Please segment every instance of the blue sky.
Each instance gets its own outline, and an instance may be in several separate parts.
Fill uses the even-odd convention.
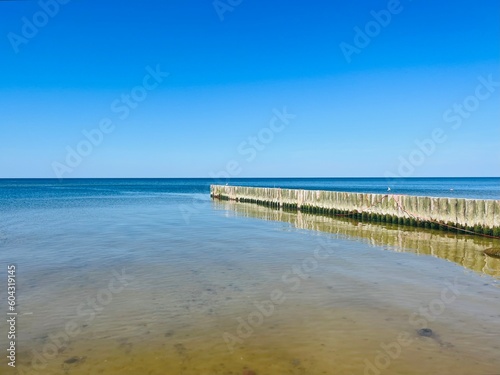
[[[500,176],[500,68],[500,3],[496,0],[441,2],[426,0],[356,1],[282,1],[216,0],[132,1],[89,0],[0,1],[0,177],[208,177],[227,174],[234,177],[313,176],[337,177],[364,176]],[[111,122],[105,134],[98,127],[103,120]],[[166,73],[156,82],[150,72],[154,71]],[[91,142],[84,134],[102,132]],[[285,123],[275,114],[286,112]],[[126,102],[123,96],[136,94]],[[352,53],[345,57],[346,45]]]

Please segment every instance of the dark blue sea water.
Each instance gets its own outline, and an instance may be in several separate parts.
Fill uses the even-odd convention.
[[[276,187],[298,189],[341,191],[363,193],[386,193],[390,187],[392,194],[398,194],[441,197],[455,197],[475,199],[500,199],[500,178],[420,178],[398,179],[376,178],[280,178],[278,179],[232,179],[226,182],[220,181],[232,185],[237,185],[267,187]]]
[[[208,187],[214,183],[241,185],[383,193],[390,187],[392,193],[473,198],[500,199],[500,178],[406,179],[391,184],[385,179],[234,179],[226,182],[209,179],[20,179],[0,180],[0,280],[7,280],[7,264],[17,265],[17,299],[19,306],[19,365],[25,373],[58,375],[113,374],[244,374],[251,370],[258,374],[365,374],[366,359],[373,361],[381,347],[406,332],[415,341],[383,374],[493,374],[500,366],[498,355],[500,323],[497,316],[500,309],[500,259],[484,257],[482,249],[499,245],[497,240],[420,229],[365,223],[304,214],[290,213],[240,203],[211,201]],[[459,297],[427,320],[439,339],[418,336],[412,316],[427,306],[439,306],[441,296],[453,301],[449,282],[457,284]],[[6,324],[0,326],[0,349],[7,349]],[[68,342],[63,335],[68,324],[78,329]],[[0,284],[0,301],[7,301],[7,284]],[[242,320],[254,327],[240,335]],[[268,305],[277,290],[282,302]],[[32,371],[35,356],[43,370]],[[52,337],[57,337],[57,351],[53,351]],[[123,285],[117,275],[127,275]]]
[[[500,199],[500,178],[418,178],[391,180],[384,178],[250,178],[223,180],[185,178],[187,179],[66,179],[60,181],[56,179],[0,179],[0,208],[4,209],[22,204],[37,206],[60,204],[67,204],[71,205],[78,201],[84,200],[93,201],[100,199],[113,199],[150,197],[168,194],[189,194],[202,199],[204,194],[208,197],[210,184],[224,184],[263,187],[274,187],[298,189],[324,190],[366,193],[386,193],[389,187],[392,194],[400,194],[441,197],[455,197],[475,199]]]

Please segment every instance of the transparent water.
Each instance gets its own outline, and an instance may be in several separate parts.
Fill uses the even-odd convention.
[[[281,212],[245,204],[211,201],[208,196],[209,180],[0,180],[0,259],[2,279],[6,279],[6,264],[17,264],[19,313],[18,322],[17,362],[19,374],[252,374],[434,374],[495,374],[500,368],[500,287],[500,260],[482,255],[482,249],[500,246],[499,242],[483,238]],[[483,197],[495,197],[495,189],[467,181],[460,190],[472,197],[480,191]],[[332,186],[322,181],[287,180],[286,184],[293,187]],[[239,181],[250,185],[275,184],[282,180]],[[7,348],[6,327],[1,325],[0,346]],[[436,189],[422,184],[413,191]],[[0,287],[2,301],[6,300],[6,287]],[[9,367],[0,366],[0,373],[12,373]],[[420,328],[430,328],[433,334],[427,335]]]

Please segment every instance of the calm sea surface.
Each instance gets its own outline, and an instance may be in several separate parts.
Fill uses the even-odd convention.
[[[210,183],[362,192],[403,194],[500,199],[500,178],[438,178],[389,181],[385,179],[238,179],[218,181],[204,179],[0,180],[0,263],[2,312],[7,313],[7,265],[16,264],[18,313],[15,371],[7,366],[8,359],[3,355],[0,374],[154,374],[347,374],[444,374],[491,375],[500,373],[500,259],[484,256],[481,251],[490,247],[500,247],[498,240],[383,224],[374,224],[281,211],[242,203],[210,201],[209,194]],[[0,345],[4,354],[8,346],[6,323],[0,326]]]

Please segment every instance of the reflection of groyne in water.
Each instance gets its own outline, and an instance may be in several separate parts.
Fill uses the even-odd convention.
[[[388,246],[395,251],[409,251],[424,255],[430,255],[451,261],[474,271],[500,278],[500,259],[486,256],[481,252],[487,248],[500,245],[500,240],[433,230],[408,227],[389,224],[363,223],[354,219],[344,218],[333,218],[325,216],[296,212],[289,212],[281,210],[275,210],[251,204],[228,201],[215,201],[216,208],[233,211],[238,215],[268,220],[286,222],[291,223],[295,228],[320,231],[331,233],[347,238],[356,238],[375,246]]]
[[[232,200],[263,205],[269,207],[330,216],[343,215],[363,221],[374,221],[404,225],[417,226],[434,229],[452,230],[463,230],[484,235],[500,236],[500,200],[494,200],[427,197],[403,195],[389,195],[308,190],[211,185],[210,189],[211,197],[226,200]]]

